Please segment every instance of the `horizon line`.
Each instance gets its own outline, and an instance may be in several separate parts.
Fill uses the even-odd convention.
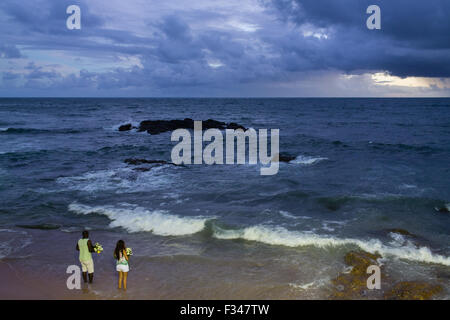
[[[0,96],[0,99],[449,99],[450,96],[439,96],[435,97],[425,96],[414,96],[410,97],[392,96],[383,97],[375,96],[350,96],[346,97],[328,96],[320,97],[322,96],[297,96],[293,97],[273,96],[268,97],[248,96],[249,97],[229,96],[218,97],[210,96],[162,96],[150,96],[146,97],[134,96],[114,96],[110,97],[106,96],[35,96],[6,96],[4,97]]]

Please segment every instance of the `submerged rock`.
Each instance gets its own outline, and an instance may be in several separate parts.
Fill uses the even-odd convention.
[[[130,124],[121,125],[118,130],[121,131],[128,131],[132,129],[133,128],[132,124],[128,123]]]
[[[450,211],[450,204],[448,204],[442,207],[435,207],[435,210],[442,213],[449,213]]]
[[[327,209],[331,211],[336,211],[340,209],[345,205],[352,200],[348,197],[344,196],[338,196],[336,197],[323,197],[317,198],[317,202],[322,205]]]
[[[285,154],[275,154],[272,158],[271,160],[276,162],[276,156],[278,155],[278,162],[289,162],[296,159],[296,157],[289,155]]]
[[[336,278],[331,281],[334,287],[331,294],[331,299],[362,299],[367,297],[368,290],[367,287],[367,280],[369,276],[367,273],[367,268],[371,265],[378,265],[377,259],[382,257],[378,254],[374,254],[363,251],[351,251],[345,255],[345,263],[352,267],[351,272],[339,274]]]
[[[355,274],[362,274],[366,275],[366,271],[368,266],[378,264],[376,260],[382,257],[378,254],[373,254],[368,252],[362,251],[352,251],[346,254],[345,259],[346,264],[353,267],[352,272]]]
[[[279,157],[279,161],[282,162],[289,162],[296,159],[296,157],[284,154],[280,154]]]
[[[175,163],[164,160],[152,160],[133,158],[128,158],[124,160],[124,162],[130,165],[137,165],[148,164],[165,165],[165,164],[177,166],[182,166],[175,164]],[[152,168],[148,168],[142,167],[140,168],[136,168],[133,170],[142,171],[148,171]],[[149,170],[144,170],[144,169],[148,169]]]
[[[231,129],[235,130],[240,129],[244,131],[245,131],[248,129],[244,127],[243,126],[236,123],[232,123],[234,122],[227,124],[227,129]]]
[[[401,235],[415,237],[415,235],[404,229],[396,228],[392,229],[388,229],[387,231],[389,232],[396,233]]]
[[[183,120],[150,120],[142,121],[138,128],[138,132],[147,131],[147,133],[155,135],[161,133],[178,129],[194,129],[194,119],[187,118]],[[248,129],[236,123],[226,123],[211,119],[202,122],[202,130],[213,129],[218,129],[222,130],[227,129],[241,129],[245,131]]]
[[[429,300],[435,295],[441,292],[444,289],[439,285],[435,285],[427,283],[422,282],[408,281],[404,281],[396,284],[390,290],[385,293],[384,298],[391,300]]]
[[[138,168],[133,168],[134,171],[145,172],[147,172],[151,170],[151,168],[145,167],[136,167]]]
[[[55,230],[60,228],[61,226],[56,224],[44,223],[45,224],[29,225],[17,225],[17,227],[28,229],[47,230]]]

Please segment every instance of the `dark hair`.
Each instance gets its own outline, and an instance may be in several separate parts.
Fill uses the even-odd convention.
[[[123,240],[119,240],[116,245],[116,247],[114,251],[114,255],[117,260],[120,260],[120,253],[124,251],[122,250],[125,250],[125,242]]]
[[[88,238],[89,236],[89,232],[86,230],[85,229],[82,233],[83,238]]]

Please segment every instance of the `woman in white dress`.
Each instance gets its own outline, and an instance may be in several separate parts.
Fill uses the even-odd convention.
[[[123,282],[123,286],[124,290],[127,290],[127,277],[129,270],[129,264],[128,262],[129,258],[126,251],[126,247],[124,242],[123,240],[119,240],[116,245],[115,251],[114,252],[114,256],[117,261],[116,262],[116,269],[119,273],[119,279],[118,288],[121,289],[122,287],[122,280]]]

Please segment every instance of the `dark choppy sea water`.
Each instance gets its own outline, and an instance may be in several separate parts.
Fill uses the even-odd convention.
[[[130,274],[130,297],[168,298],[172,297],[203,298],[318,298],[325,297],[331,279],[344,269],[343,256],[350,250],[359,249],[381,253],[389,276],[395,279],[437,281],[446,288],[442,297],[448,297],[450,266],[450,213],[436,212],[435,207],[442,208],[450,204],[450,99],[0,99],[0,258],[28,271],[51,276],[65,284],[65,267],[78,262],[74,247],[82,228],[90,228],[93,240],[103,243],[105,253],[95,258],[98,283],[93,295],[113,297],[114,262],[110,253],[120,237],[135,251]],[[258,165],[194,165],[186,167],[158,166],[146,172],[137,171],[123,162],[125,158],[170,159],[170,152],[175,143],[170,141],[170,133],[155,135],[133,131],[119,132],[118,125],[150,119],[213,119],[241,124],[249,128],[280,128],[280,152],[298,157],[295,161],[280,164],[279,174],[261,177]],[[403,228],[415,236],[404,236],[390,232],[392,228]]]

